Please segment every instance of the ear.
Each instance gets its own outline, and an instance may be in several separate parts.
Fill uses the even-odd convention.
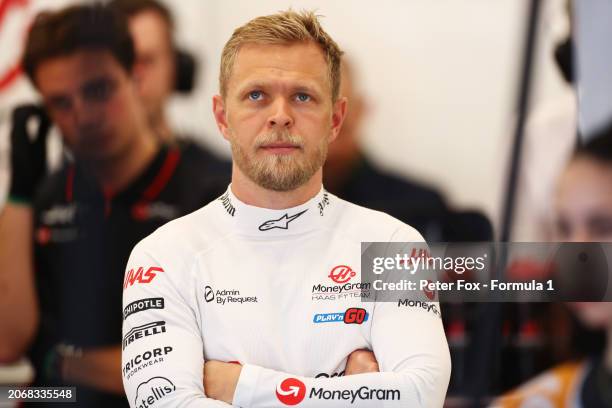
[[[333,104],[331,135],[329,141],[330,143],[335,140],[340,132],[343,123],[346,116],[347,108],[347,97],[341,97]]]
[[[226,110],[224,105],[224,101],[221,95],[215,95],[212,100],[213,108],[213,114],[217,125],[224,138],[229,141],[229,126],[227,121],[227,117]]]

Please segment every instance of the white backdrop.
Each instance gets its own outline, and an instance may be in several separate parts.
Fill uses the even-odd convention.
[[[199,136],[205,144],[221,154],[228,155],[229,150],[215,127],[211,112],[211,98],[216,89],[220,51],[233,29],[255,16],[267,14],[290,7],[316,9],[325,16],[322,23],[355,63],[360,86],[369,98],[370,114],[363,130],[365,147],[377,163],[388,169],[427,181],[439,187],[455,206],[481,209],[497,222],[503,189],[508,140],[513,132],[513,114],[525,20],[526,0],[410,0],[379,0],[375,2],[363,0],[260,0],[256,1],[175,0],[166,2],[176,14],[179,42],[197,54],[202,62],[201,80],[194,95],[188,98],[175,98],[171,107],[173,121],[178,128]],[[548,0],[543,19],[533,102],[540,103],[557,98],[563,91],[560,78],[552,63],[552,44],[566,29],[560,0]],[[0,94],[0,116],[15,99],[26,94],[19,85]],[[0,54],[6,55],[6,26],[0,26]]]
[[[508,141],[513,132],[513,114],[526,17],[526,1],[508,0],[451,0],[433,2],[425,0],[336,1],[322,0],[293,1],[263,0],[242,2],[181,0],[182,41],[205,54],[204,80],[201,84],[202,99],[196,104],[177,106],[177,125],[203,129],[208,144],[217,151],[227,154],[227,149],[212,120],[210,96],[216,91],[219,60],[222,47],[234,28],[256,16],[292,7],[315,9],[324,16],[323,24],[356,64],[363,91],[368,95],[371,111],[364,130],[364,144],[375,160],[383,167],[428,181],[439,187],[456,206],[481,208],[497,223],[505,179],[505,169]],[[534,105],[559,97],[563,92],[563,86],[552,60],[553,42],[568,31],[561,1],[549,1],[544,8],[540,33],[541,43],[537,50],[538,66],[533,97]]]

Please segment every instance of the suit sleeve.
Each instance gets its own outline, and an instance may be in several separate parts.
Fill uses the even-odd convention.
[[[374,304],[371,325],[371,344],[381,372],[330,378],[316,378],[302,377],[257,366],[246,364],[243,368],[234,397],[233,405],[248,408],[293,405],[306,408],[311,407],[443,407],[451,370],[450,354],[442,324],[439,303],[425,298],[420,301],[403,302],[395,301],[379,301]],[[414,229],[403,228],[389,239],[396,242],[424,241]]]
[[[226,403],[206,398],[203,386],[203,345],[199,322],[199,315],[191,272],[185,263],[173,259],[166,261],[156,258],[151,250],[144,245],[143,241],[133,249],[126,270],[123,288],[123,312],[122,371],[124,388],[131,407],[188,407],[192,408],[229,407]]]

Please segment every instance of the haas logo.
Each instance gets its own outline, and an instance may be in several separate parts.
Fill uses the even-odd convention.
[[[123,286],[124,290],[136,283],[140,283],[145,284],[149,283],[156,277],[158,272],[164,272],[163,268],[157,267],[150,267],[144,272],[144,267],[139,267],[135,272],[135,269],[130,269],[126,274]]]
[[[276,389],[276,395],[279,401],[286,405],[296,405],[300,403],[304,398],[306,393],[306,387],[304,383],[299,380],[295,378],[287,378],[278,385]]]
[[[352,270],[350,266],[344,265],[338,265],[332,269],[328,277],[332,279],[336,283],[340,283],[340,284],[348,282],[352,278],[356,275],[356,272]]]

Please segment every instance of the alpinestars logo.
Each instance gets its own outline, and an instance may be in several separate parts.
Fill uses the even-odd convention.
[[[133,342],[144,337],[146,337],[166,332],[165,321],[157,321],[134,327],[124,336],[123,341],[123,351],[129,345]]]
[[[169,380],[166,377],[154,377],[145,382],[141,383],[137,388],[135,402],[134,406],[137,408],[148,408],[167,395],[175,391],[176,389],[175,385]]]
[[[288,224],[296,219],[307,211],[307,209],[296,214],[289,216],[288,213],[284,214],[283,216],[278,219],[266,221],[259,226],[259,231],[266,231],[277,228],[282,229],[288,230]]]
[[[287,378],[277,385],[276,391],[276,395],[279,401],[284,404],[290,406],[299,404],[304,398],[306,393],[306,388],[305,384],[301,381],[295,378]]]

